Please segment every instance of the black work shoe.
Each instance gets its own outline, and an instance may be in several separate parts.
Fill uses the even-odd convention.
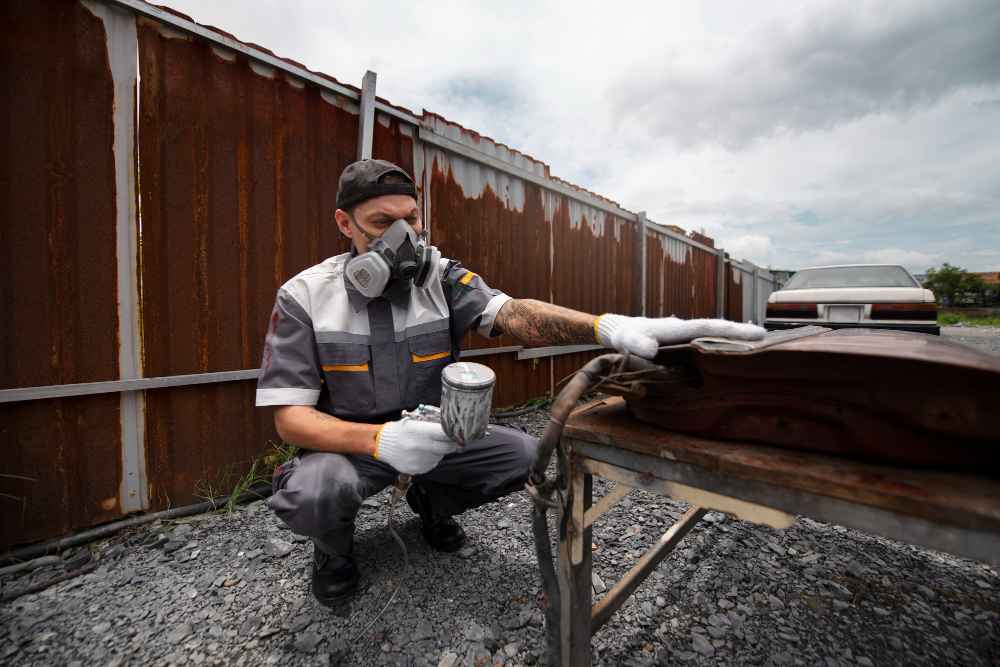
[[[464,545],[466,538],[465,532],[455,519],[451,517],[437,518],[433,515],[428,494],[417,485],[411,485],[406,494],[407,501],[412,510],[420,517],[422,525],[422,533],[426,542],[437,551],[446,552],[456,552]]]
[[[321,550],[318,546],[314,545],[314,553],[312,579],[312,590],[314,595],[319,602],[329,607],[335,607],[347,601],[357,589],[359,574],[352,556],[336,555],[330,555]]]

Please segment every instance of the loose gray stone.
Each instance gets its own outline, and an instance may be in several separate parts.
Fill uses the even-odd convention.
[[[317,647],[324,639],[311,630],[298,634],[292,646],[298,651],[305,653],[311,653],[315,651]]]
[[[433,628],[429,622],[425,620],[417,624],[410,636],[411,641],[416,642],[433,637],[434,636],[434,632]]]
[[[192,633],[193,629],[191,625],[187,623],[182,623],[169,632],[165,639],[172,644],[176,644],[182,641]]]
[[[591,576],[592,580],[592,586],[595,593],[599,594],[604,592],[607,590],[607,586],[598,574],[592,570]]]
[[[713,614],[709,616],[708,622],[712,625],[718,627],[728,626],[731,622],[728,616],[720,614]]]
[[[485,631],[482,626],[476,623],[471,623],[466,627],[465,634],[465,640],[472,642],[480,642],[484,640],[486,635]]]
[[[526,608],[519,611],[516,615],[504,617],[500,623],[503,628],[510,631],[516,630],[522,628],[528,624],[532,618],[533,610],[528,608]]]
[[[702,634],[692,633],[692,642],[694,650],[707,657],[712,657],[715,653],[715,648]]]
[[[520,648],[520,643],[516,642],[512,642],[507,644],[503,648],[503,652],[508,658],[512,658],[516,656]]]
[[[259,616],[251,615],[244,620],[240,627],[240,636],[249,637],[255,633],[262,623],[262,620]]]
[[[303,614],[294,619],[289,626],[289,631],[293,633],[298,633],[309,627],[314,621],[313,617],[308,614]]]
[[[268,555],[277,558],[282,558],[287,556],[295,549],[293,544],[277,538],[271,538],[264,544],[263,551]]]
[[[111,623],[107,621],[96,624],[93,626],[92,631],[96,634],[103,634],[109,631],[111,627]]]
[[[867,571],[861,564],[856,561],[851,561],[846,568],[847,573],[855,577],[860,579],[866,577]]]
[[[458,552],[459,556],[466,559],[471,558],[476,552],[476,548],[471,546],[467,546],[463,548]]]
[[[455,667],[458,660],[458,655],[453,652],[449,651],[442,654],[440,658],[438,663],[438,667]]]
[[[863,667],[874,667],[872,660],[865,656],[857,656],[857,663]]]
[[[167,554],[171,554],[181,549],[185,544],[185,542],[178,540],[171,540],[162,545],[163,552]]]

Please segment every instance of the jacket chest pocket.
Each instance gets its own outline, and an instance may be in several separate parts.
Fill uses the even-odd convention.
[[[441,393],[441,373],[444,367],[452,361],[451,341],[449,331],[439,331],[415,336],[408,339],[410,358],[410,366],[408,376],[407,399],[415,405],[421,403],[439,406]]]
[[[319,347],[320,359],[324,376],[333,410],[337,416],[367,416],[374,411],[375,405],[370,354],[370,349],[367,345],[343,343],[321,343]]]

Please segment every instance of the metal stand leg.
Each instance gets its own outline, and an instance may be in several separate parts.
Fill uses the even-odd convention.
[[[585,514],[592,501],[592,476],[573,463],[570,484],[570,514],[565,523],[566,528],[560,539],[559,564],[559,585],[561,592],[561,615],[562,665],[576,667],[591,664],[591,630],[592,582],[591,577],[592,555],[592,528],[585,525]]]

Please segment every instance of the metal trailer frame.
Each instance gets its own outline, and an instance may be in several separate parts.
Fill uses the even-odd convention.
[[[1000,534],[956,527],[856,503],[755,481],[735,479],[701,467],[566,436],[562,440],[568,452],[569,509],[559,546],[559,564],[561,664],[567,666],[591,665],[591,637],[619,609],[646,578],[710,509],[778,528],[788,528],[798,514],[910,543],[1000,565]],[[594,522],[636,488],[682,500],[692,505],[600,600],[595,603],[592,588],[592,538]],[[618,483],[607,495],[593,502],[591,485],[595,474]]]

